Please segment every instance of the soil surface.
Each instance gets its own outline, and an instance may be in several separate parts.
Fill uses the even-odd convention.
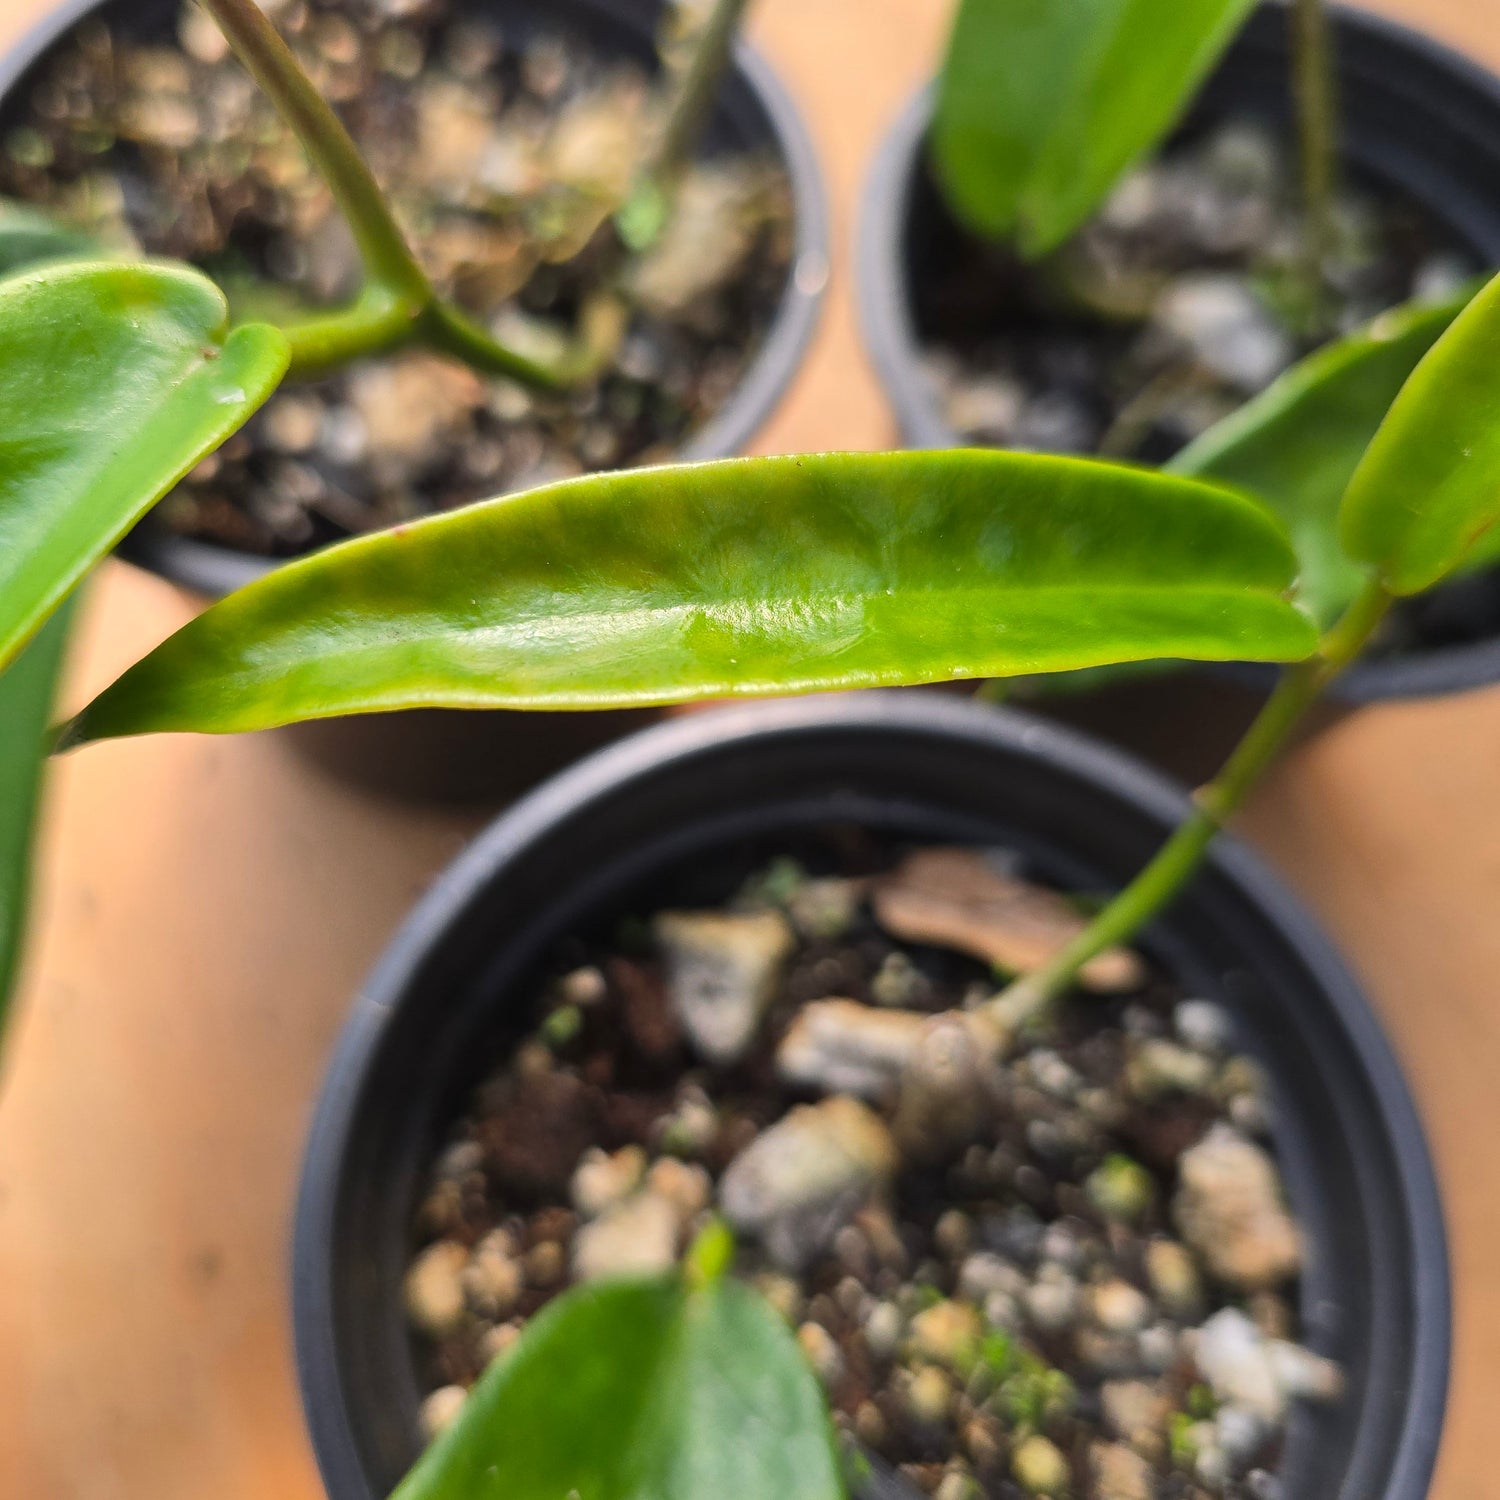
[[[1443,301],[1481,270],[1473,255],[1419,207],[1345,183],[1338,195],[1321,305],[1310,304],[1303,268],[1303,217],[1296,177],[1285,143],[1265,126],[1238,121],[1176,146],[1126,176],[1091,223],[1049,261],[1031,268],[948,227],[912,291],[927,371],[950,427],[973,442],[1162,462],[1272,382],[1282,371],[1331,337],[1353,330],[1394,305],[1411,300]]]
[[[651,252],[622,264],[608,225],[653,134],[660,98],[643,63],[596,55],[580,36],[474,18],[459,0],[289,0],[265,6],[354,134],[438,286],[515,346],[545,352],[609,287],[616,286],[628,306],[629,328],[603,378],[566,395],[541,395],[420,352],[396,354],[284,392],[165,501],[157,515],[176,531],[267,556],[292,556],[334,539],[561,477],[666,458],[727,401],[756,352],[783,293],[792,250],[791,202],[783,169],[770,158],[716,155],[687,172],[670,225]],[[361,284],[358,258],[344,220],[298,146],[196,5],[185,6],[174,38],[144,44],[123,27],[87,21],[55,48],[0,136],[0,192],[41,206],[121,252],[176,257],[199,265],[225,287],[238,316],[284,320],[349,301]]]
[[[483,1084],[434,1165],[415,1222],[405,1293],[431,1433],[461,1411],[467,1387],[519,1337],[527,1319],[567,1285],[599,1275],[670,1268],[710,1212],[725,1216],[740,1236],[736,1273],[754,1282],[795,1329],[845,1435],[939,1500],[1066,1494],[1086,1500],[1273,1500],[1281,1429],[1293,1400],[1339,1398],[1339,1369],[1296,1344],[1301,1238],[1287,1210],[1268,1136],[1272,1104],[1259,1066],[1235,1049],[1231,1019],[1215,1004],[1189,997],[1126,950],[1102,955],[1081,976],[1087,991],[1046,1025],[1018,1027],[993,1006],[995,967],[1028,968],[1072,937],[1084,919],[1059,895],[1020,880],[1007,852],[919,848],[856,878],[809,874],[789,858],[771,862],[722,909],[641,913],[549,986],[540,1027]]]

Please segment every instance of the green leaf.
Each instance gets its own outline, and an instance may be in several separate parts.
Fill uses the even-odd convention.
[[[1339,518],[1341,540],[1350,557],[1376,571],[1388,589],[1400,595],[1421,592],[1458,567],[1500,516],[1500,280],[1497,276],[1471,302],[1426,355],[1399,394],[1357,468],[1344,497]]]
[[[940,80],[931,145],[938,176],[952,208],[973,231],[993,239],[1012,239],[1024,257],[1037,258],[1058,247],[1089,218],[1125,170],[1168,133],[1255,3],[1251,0],[1114,0],[961,0]]]
[[[0,603],[0,667],[9,661],[84,574],[155,501],[244,422],[278,384],[289,358],[284,336],[270,327],[246,326],[225,337],[226,304],[212,282],[183,266],[83,264],[41,269],[0,283]]]
[[[39,211],[8,199],[0,199],[0,278],[24,267],[46,261],[86,254],[93,248],[87,236],[65,227]]]
[[[208,610],[106,689],[73,727],[73,740],[170,730],[232,732],[339,714],[416,707],[590,708],[1010,675],[1161,657],[1294,660],[1313,650],[1313,626],[1288,600],[1296,558],[1274,517],[1249,499],[1188,480],[1078,459],[978,450],[732,460],[580,478],[352,541],[289,565]]]
[[[53,708],[73,606],[70,602],[57,611],[36,638],[0,676],[0,1036],[4,1030],[10,996],[18,971],[24,934],[34,825],[47,746],[47,728]]]
[[[1246,490],[1268,504],[1286,523],[1301,562],[1300,595],[1324,625],[1331,624],[1358,592],[1367,574],[1341,548],[1338,527],[1339,504],[1363,455],[1407,378],[1468,301],[1473,289],[1442,305],[1409,305],[1389,311],[1355,333],[1321,349],[1286,372],[1264,392],[1198,438],[1167,467],[1176,472]]]
[[[838,1500],[845,1494],[822,1394],[789,1330],[753,1291],[728,1279],[694,1291],[675,1278],[585,1284],[551,1302],[472,1390],[457,1421],[433,1444],[394,1493],[392,1500],[774,1500]]]

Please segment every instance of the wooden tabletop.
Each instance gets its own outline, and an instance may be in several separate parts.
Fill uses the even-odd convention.
[[[351,991],[405,910],[479,820],[370,801],[320,774],[276,734],[227,740],[174,737],[96,747],[63,762],[52,785],[35,947],[0,1098],[0,1494],[40,1500],[311,1500],[321,1493],[304,1433],[291,1363],[286,1267],[293,1185],[312,1100]],[[1500,1379],[1500,1158],[1491,1141],[1500,1057],[1500,690],[1446,701],[1369,710],[1301,749],[1279,771],[1245,820],[1248,831],[1324,918],[1369,986],[1418,1094],[1443,1177],[1458,1282],[1455,1380],[1436,1500],[1494,1500],[1493,1410]],[[754,30],[811,119],[835,215],[835,283],[812,357],[760,445],[766,450],[879,447],[892,441],[889,413],[860,353],[847,271],[855,205],[874,146],[901,102],[932,65],[949,0],[760,0]],[[190,616],[191,604],[164,583],[110,563],[93,591],[69,696],[79,699]],[[1500,0],[1381,0],[1384,7],[1500,67]],[[43,11],[46,0],[0,0],[0,45]]]

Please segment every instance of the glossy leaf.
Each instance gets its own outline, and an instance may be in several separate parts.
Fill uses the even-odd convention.
[[[0,1035],[3,1031],[10,996],[19,966],[24,933],[34,825],[46,752],[47,735],[73,607],[70,603],[55,613],[41,632],[5,671],[0,673]]]
[[[695,1289],[676,1276],[657,1280],[586,1284],[558,1298],[533,1320],[519,1341],[483,1375],[454,1424],[430,1448],[395,1492],[391,1500],[806,1500],[838,1500],[845,1494],[821,1391],[789,1330],[754,1291],[730,1280]]]
[[[209,280],[183,266],[83,264],[45,268],[0,282],[0,587],[0,666],[9,661],[80,578],[158,498],[244,422],[277,385],[287,365],[285,337],[270,327],[246,325],[225,338],[226,306]]]
[[[0,199],[0,277],[37,263],[85,254],[91,249],[91,243],[86,236],[63,226],[44,214],[28,206],[6,199]]]
[[[1260,395],[1202,435],[1169,465],[1171,471],[1229,485],[1256,495],[1281,516],[1292,537],[1301,563],[1300,596],[1324,624],[1331,623],[1355,596],[1367,574],[1343,551],[1338,532],[1339,503],[1364,453],[1409,375],[1469,300],[1469,293],[1443,305],[1411,305],[1386,312],[1361,330],[1318,351],[1289,370]]]
[[[952,209],[973,231],[990,238],[1012,240],[1024,257],[1037,258],[1060,245],[1091,216],[1123,173],[1170,130],[1255,3],[1248,0],[1144,0],[961,0],[939,82],[932,138],[933,160]]]
[[[725,461],[584,477],[346,543],[283,568],[205,612],[107,689],[73,728],[78,740],[168,730],[231,732],[344,713],[416,707],[585,708],[1010,675],[1153,657],[1292,660],[1312,651],[1312,624],[1286,600],[1296,561],[1274,518],[1249,499],[1193,481],[1074,459],[974,450]]]
[[[1394,593],[1411,594],[1424,590],[1461,565],[1500,518],[1500,280],[1497,276],[1471,302],[1420,363],[1391,408],[1351,480],[1339,514],[1341,538],[1348,555],[1375,570]]]

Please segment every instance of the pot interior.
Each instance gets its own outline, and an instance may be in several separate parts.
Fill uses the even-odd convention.
[[[311,1424],[333,1500],[386,1494],[419,1451],[417,1362],[402,1312],[401,1283],[413,1247],[411,1222],[425,1171],[474,1087],[535,1022],[545,980],[569,960],[569,940],[604,932],[622,914],[721,901],[770,856],[792,853],[816,870],[858,839],[877,851],[911,841],[1004,846],[1020,855],[1027,873],[1073,892],[1115,887],[1148,856],[1182,806],[1174,794],[1095,749],[1026,720],[931,699],[876,697],[866,703],[790,711],[789,722],[719,716],[642,735],[552,784],[491,830],[420,909],[368,986],[331,1077],[311,1149],[299,1220],[297,1282],[299,1356]],[[1273,1077],[1275,1143],[1288,1194],[1312,1248],[1299,1291],[1304,1340],[1344,1366],[1348,1394],[1333,1408],[1298,1408],[1288,1426],[1282,1475],[1290,1498],[1424,1494],[1446,1378],[1446,1267],[1419,1130],[1390,1058],[1355,986],[1293,904],[1244,856],[1224,849],[1190,892],[1140,946],[1190,993],[1219,1001],[1235,1014],[1241,1044]]]

